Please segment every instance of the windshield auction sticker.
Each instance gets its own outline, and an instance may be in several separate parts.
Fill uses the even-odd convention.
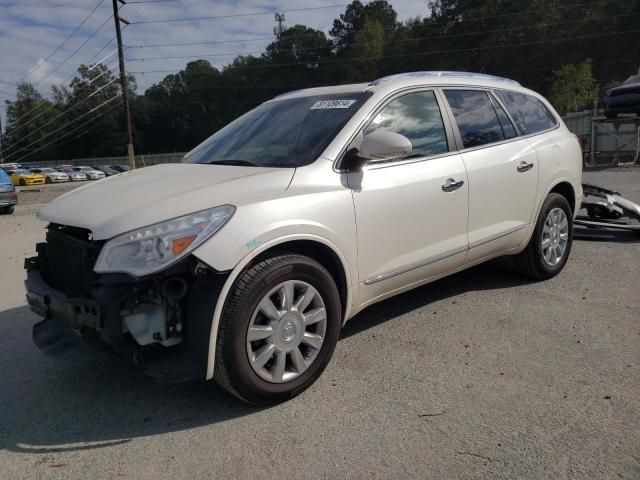
[[[347,109],[356,102],[356,100],[348,99],[341,99],[339,100],[327,100],[319,101],[313,104],[310,109],[312,110],[327,109]]]

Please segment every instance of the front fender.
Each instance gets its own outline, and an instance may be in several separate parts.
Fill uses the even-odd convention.
[[[298,240],[309,240],[324,244],[332,250],[338,257],[342,265],[345,272],[347,284],[346,300],[344,318],[348,318],[349,312],[352,302],[352,275],[347,264],[347,260],[337,246],[325,238],[321,236],[310,234],[300,234],[293,233],[262,241],[249,251],[234,267],[223,286],[218,297],[213,314],[212,323],[210,334],[206,375],[207,380],[212,379],[214,375],[215,363],[215,356],[217,340],[217,334],[220,320],[226,299],[237,278],[252,261],[262,253],[281,244]],[[198,256],[196,251],[195,256],[204,261],[204,259]],[[267,238],[266,234],[263,238]]]

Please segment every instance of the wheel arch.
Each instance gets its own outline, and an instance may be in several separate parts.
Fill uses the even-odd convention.
[[[557,193],[565,197],[571,207],[573,215],[580,208],[576,203],[576,194],[574,189],[570,182],[565,180],[561,180],[551,187],[551,188],[547,193],[547,195],[551,193]]]
[[[314,235],[288,235],[265,243],[245,256],[230,273],[223,287],[217,300],[213,315],[209,343],[206,379],[212,379],[214,375],[215,359],[219,322],[226,300],[233,285],[239,276],[247,269],[257,262],[275,254],[284,253],[296,253],[308,256],[322,264],[329,272],[336,282],[342,305],[343,323],[348,316],[352,300],[351,277],[346,260],[337,247],[330,241],[322,237]]]

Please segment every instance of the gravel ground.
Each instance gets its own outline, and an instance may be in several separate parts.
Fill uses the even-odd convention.
[[[493,261],[371,307],[347,324],[328,369],[311,389],[290,402],[270,409],[249,408],[211,383],[157,384],[123,361],[105,353],[89,353],[81,360],[65,362],[47,358],[31,344],[31,326],[38,318],[25,307],[22,262],[44,235],[43,225],[34,216],[37,206],[75,185],[43,186],[40,192],[21,192],[17,214],[0,218],[0,479],[322,478],[549,479],[640,479],[640,299],[638,294],[640,241],[627,233],[578,235],[570,261],[561,275],[547,282],[531,283],[514,273],[506,259]],[[640,202],[640,169],[588,172],[586,179],[618,190]]]

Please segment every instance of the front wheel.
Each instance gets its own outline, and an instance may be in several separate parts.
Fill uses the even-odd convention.
[[[241,274],[228,297],[221,317],[217,343],[215,377],[221,386],[244,401],[256,405],[273,405],[294,397],[310,386],[320,375],[330,360],[338,339],[341,322],[341,304],[335,281],[323,266],[311,258],[294,254],[283,254],[259,262]]]
[[[543,204],[532,236],[525,250],[515,256],[516,267],[524,274],[538,280],[543,280],[551,278],[559,273],[564,267],[568,259],[571,250],[573,237],[573,217],[571,208],[565,197],[556,193],[551,193],[546,198]]]

